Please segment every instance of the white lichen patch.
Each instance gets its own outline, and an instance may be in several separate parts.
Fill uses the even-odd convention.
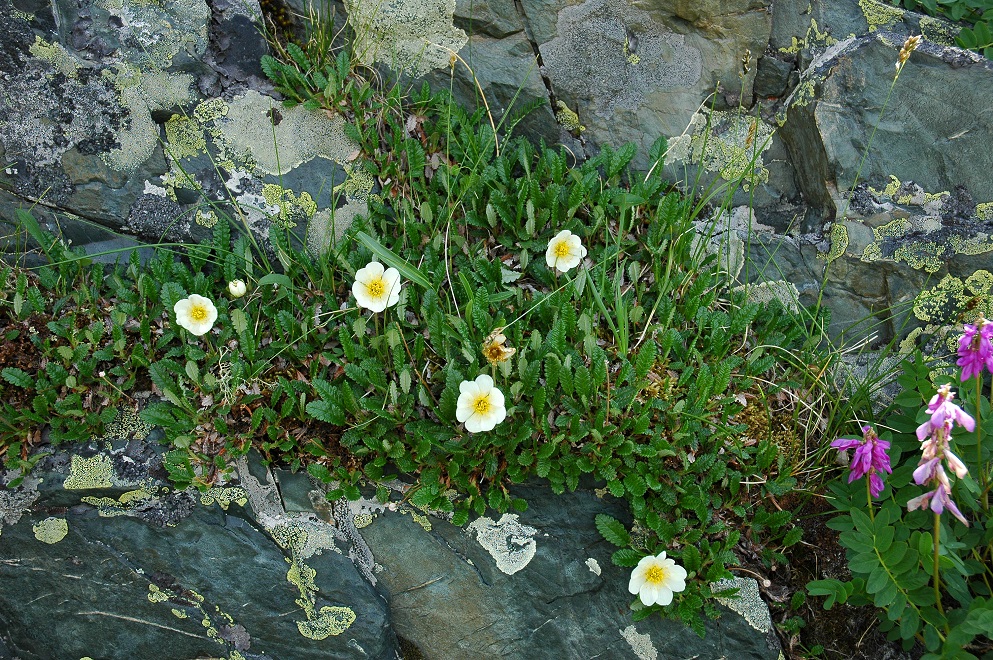
[[[345,120],[339,115],[329,117],[326,113],[311,111],[299,106],[285,109],[277,102],[252,90],[230,102],[227,114],[215,119],[216,128],[230,146],[232,153],[249,155],[261,172],[272,175],[281,175],[318,156],[343,164],[359,147],[344,132]],[[274,126],[271,117],[272,109],[277,109],[283,118]]]
[[[585,564],[589,569],[593,573],[598,576],[602,574],[602,570],[598,562],[595,558],[587,558]]]
[[[28,477],[16,488],[0,487],[0,532],[4,525],[14,525],[19,521],[23,514],[27,512],[40,495],[37,487],[40,482],[38,478]],[[6,472],[0,480],[0,484],[9,483],[19,476],[19,472],[11,470]]]
[[[184,51],[201,56],[206,50],[208,25],[210,18],[210,10],[204,0],[159,0],[152,2],[145,0],[96,0],[93,5],[119,18],[121,42],[135,43],[137,47],[127,49],[123,53],[133,65],[145,68],[167,69],[171,66],[175,57]]]
[[[592,98],[591,113],[608,120],[617,109],[636,110],[643,104],[647,96],[654,93],[690,88],[698,83],[702,75],[703,59],[701,51],[688,43],[684,35],[675,33],[653,19],[650,14],[627,3],[607,0],[588,0],[562,9],[558,14],[555,38],[542,46],[542,57],[557,85],[576,98]],[[628,26],[637,26],[637,47],[633,50]]]
[[[538,530],[532,527],[520,524],[518,514],[504,514],[498,522],[484,517],[479,518],[468,525],[465,531],[476,534],[477,542],[490,554],[499,570],[508,575],[512,575],[525,568],[535,555],[537,547],[534,537]]]
[[[39,522],[32,527],[33,532],[36,539],[47,544],[54,544],[63,540],[68,533],[68,524],[66,518],[49,517]]]
[[[191,88],[193,81],[192,75],[167,73],[156,69],[143,72],[129,67],[123,63],[112,69],[105,69],[101,73],[113,82],[120,94],[120,103],[130,111],[130,123],[116,134],[121,147],[112,149],[104,155],[104,159],[111,168],[124,172],[133,172],[152,155],[159,142],[158,128],[151,116],[152,111],[161,110],[190,102],[192,98]]]
[[[737,588],[738,592],[736,596],[728,598],[718,596],[717,601],[739,614],[755,629],[765,634],[772,630],[772,622],[768,607],[759,595],[758,584],[754,579],[738,577],[716,581],[710,586],[713,592]]]
[[[747,301],[764,305],[776,299],[786,309],[795,314],[800,313],[799,300],[799,291],[794,283],[782,280],[760,282],[759,284],[747,284],[735,287],[734,291],[745,291]]]
[[[635,626],[631,625],[626,628],[618,631],[621,635],[628,643],[633,653],[641,660],[658,660],[658,652],[651,640],[650,635],[638,633]]]
[[[453,17],[456,6],[456,0],[344,0],[349,24],[357,34],[352,50],[363,64],[370,65],[379,62],[416,77],[438,68],[449,66],[454,56],[468,42],[468,36],[463,30],[454,26]]]

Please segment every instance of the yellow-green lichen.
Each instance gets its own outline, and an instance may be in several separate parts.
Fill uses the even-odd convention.
[[[65,518],[50,517],[41,521],[32,527],[33,532],[36,539],[47,544],[54,544],[63,540],[68,533],[68,524]]]
[[[206,150],[206,142],[202,125],[197,121],[185,116],[174,114],[165,124],[165,131],[168,144],[167,151],[172,159],[177,160],[183,158],[194,157]]]
[[[919,26],[923,37],[929,41],[944,46],[955,46],[955,38],[960,33],[961,28],[950,23],[930,16],[920,16]]]
[[[195,216],[195,221],[197,224],[209,229],[214,227],[218,221],[218,215],[212,210],[197,209]]]
[[[669,150],[674,160],[687,160],[691,163],[698,164],[708,171],[717,173],[726,181],[740,182],[743,190],[748,191],[756,184],[768,182],[769,172],[763,160],[763,154],[772,144],[772,128],[755,117],[746,116],[733,112],[705,110],[694,115],[683,135],[672,142],[676,149]]]
[[[882,254],[881,249],[878,243],[871,243],[865,247],[861,256],[861,261],[869,263],[882,259]]]
[[[894,261],[907,263],[912,268],[930,273],[936,273],[943,266],[943,258],[946,253],[946,247],[931,241],[916,241],[896,249],[893,256]]]
[[[89,496],[81,498],[83,502],[97,507],[99,517],[114,517],[128,514],[135,509],[152,501],[156,495],[151,486],[146,485],[138,489],[126,492],[116,499],[105,497],[95,497]]]
[[[555,117],[559,124],[568,131],[575,133],[580,133],[586,130],[585,126],[581,124],[578,114],[570,108],[563,101],[558,100],[556,104],[558,109],[555,113]]]
[[[629,38],[626,34],[623,48],[623,52],[625,59],[629,64],[634,65],[639,64],[641,60],[640,56],[635,53],[631,52],[630,47],[630,42]]]
[[[841,222],[834,222],[830,231],[830,248],[825,260],[830,263],[842,256],[846,253],[849,243],[849,236],[847,227]]]
[[[993,202],[977,204],[975,211],[976,216],[980,221],[987,222],[993,220]]]
[[[50,43],[44,40],[40,36],[36,36],[35,42],[29,46],[29,52],[34,56],[50,63],[55,70],[70,78],[75,78],[81,66],[77,60],[59,43]]]
[[[208,638],[223,646],[227,643],[221,635],[215,619],[220,619],[220,627],[229,627],[235,625],[235,619],[215,605],[210,613],[205,605],[205,597],[193,590],[185,589],[179,594],[167,588],[161,588],[154,584],[149,584],[148,600],[154,604],[167,603],[175,600],[188,608],[192,607],[196,610],[195,615],[199,618]],[[170,608],[170,612],[179,619],[191,619],[189,612],[176,608]]]
[[[904,18],[905,11],[896,7],[874,0],[859,0],[859,6],[867,22],[869,32],[875,32],[878,28],[891,29]]]
[[[216,120],[227,115],[229,107],[227,103],[221,98],[213,98],[199,104],[194,110],[191,117],[202,125]]]
[[[346,163],[343,167],[347,179],[333,188],[332,192],[344,194],[347,200],[352,201],[365,201],[369,196],[374,186],[374,178],[363,168],[357,167],[350,163]]]
[[[779,52],[786,54],[798,54],[804,49],[813,47],[824,48],[838,43],[838,40],[833,37],[826,31],[821,32],[815,19],[811,19],[811,22],[804,37],[801,40],[796,37],[792,37],[790,46],[780,48]]]
[[[373,516],[368,513],[358,513],[354,515],[353,521],[356,528],[359,529],[366,527],[372,524],[373,520]]]
[[[248,503],[248,497],[246,491],[239,486],[231,487],[223,487],[215,486],[202,493],[200,499],[202,505],[208,506],[217,503],[225,512],[233,502],[243,507]]]
[[[351,608],[336,606],[323,606],[316,616],[305,621],[297,621],[297,625],[300,632],[304,637],[315,640],[322,640],[330,636],[337,636],[349,628],[356,621],[356,614]]]
[[[977,236],[966,238],[958,236],[953,236],[947,241],[956,254],[974,255],[984,254],[993,250],[993,238],[983,232]]]
[[[869,186],[869,190],[879,199],[892,199],[893,195],[898,191],[902,184],[900,180],[896,176],[890,175],[889,177],[890,181],[883,189],[879,190]]]
[[[292,190],[286,189],[276,184],[264,184],[262,193],[266,203],[279,209],[278,213],[273,219],[281,228],[288,229],[298,225],[297,220],[307,223],[317,210],[317,205],[309,193],[305,191],[298,196],[294,194]]]
[[[965,286],[961,279],[947,274],[935,287],[921,291],[915,300],[913,310],[916,318],[926,322],[943,320],[954,309],[960,308],[968,299],[965,295]]]
[[[894,238],[904,236],[911,228],[911,224],[909,218],[896,218],[887,224],[874,228],[873,233],[876,240],[880,241],[886,238]]]
[[[320,640],[344,632],[355,620],[355,613],[348,607],[321,607],[319,611],[316,606],[316,594],[319,590],[315,582],[316,571],[304,563],[304,558],[309,555],[307,551],[309,536],[306,530],[291,523],[273,526],[269,531],[276,543],[289,552],[290,557],[285,560],[290,565],[285,578],[299,590],[299,597],[295,601],[300,607],[306,618],[295,622],[301,635],[310,639]]]
[[[113,468],[110,457],[104,454],[97,454],[90,458],[84,458],[75,454],[71,458],[69,475],[64,483],[64,489],[69,490],[78,490],[111,488],[113,484]]]
[[[103,440],[118,439],[145,439],[152,430],[152,427],[142,420],[137,410],[133,408],[120,408],[112,421],[105,426]]]

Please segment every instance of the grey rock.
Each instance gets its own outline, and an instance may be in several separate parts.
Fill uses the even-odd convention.
[[[463,530],[431,517],[429,532],[409,513],[385,511],[360,531],[383,569],[378,575],[379,584],[388,590],[395,631],[429,658],[484,657],[541,658],[603,657],[620,658],[686,658],[697,657],[778,658],[780,649],[771,628],[758,629],[739,615],[728,611],[719,620],[707,622],[707,636],[702,640],[680,623],[655,617],[633,624],[626,605],[635,598],[626,591],[630,571],[613,566],[609,557],[614,548],[601,539],[593,524],[596,512],[625,518],[625,504],[611,498],[599,499],[589,490],[552,497],[543,486],[515,488],[514,493],[530,503],[527,512],[478,519]]]
[[[769,55],[761,57],[758,61],[754,85],[755,94],[759,97],[780,97],[786,92],[790,81],[790,76],[794,69],[793,64]]]

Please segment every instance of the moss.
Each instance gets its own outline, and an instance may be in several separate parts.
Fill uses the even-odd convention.
[[[71,458],[69,475],[62,486],[67,490],[77,490],[104,489],[113,487],[113,467],[109,456],[102,454],[97,454],[88,459],[74,454]]]
[[[874,0],[859,0],[859,6],[867,22],[869,32],[875,32],[878,28],[891,29],[904,18],[905,11],[890,5]]]
[[[63,540],[68,533],[68,524],[65,518],[48,517],[32,527],[33,532],[36,539],[47,544],[54,544]]]

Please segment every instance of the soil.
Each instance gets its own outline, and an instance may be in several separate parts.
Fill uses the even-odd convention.
[[[826,526],[833,514],[833,509],[822,497],[812,497],[801,509],[797,522],[804,530],[802,541],[786,550],[788,563],[769,575],[772,585],[763,590],[772,610],[774,623],[782,624],[791,617],[801,616],[806,624],[798,632],[790,634],[777,625],[785,658],[794,659],[815,657],[810,651],[817,646],[824,647],[820,657],[829,659],[916,660],[924,654],[924,648],[918,644],[909,651],[904,651],[900,643],[887,641],[885,633],[880,632],[876,608],[869,606],[834,605],[830,610],[823,609],[823,598],[810,596],[797,611],[789,612],[789,599],[777,594],[804,591],[807,582],[820,579],[850,579],[844,547],[838,543],[838,532]]]

